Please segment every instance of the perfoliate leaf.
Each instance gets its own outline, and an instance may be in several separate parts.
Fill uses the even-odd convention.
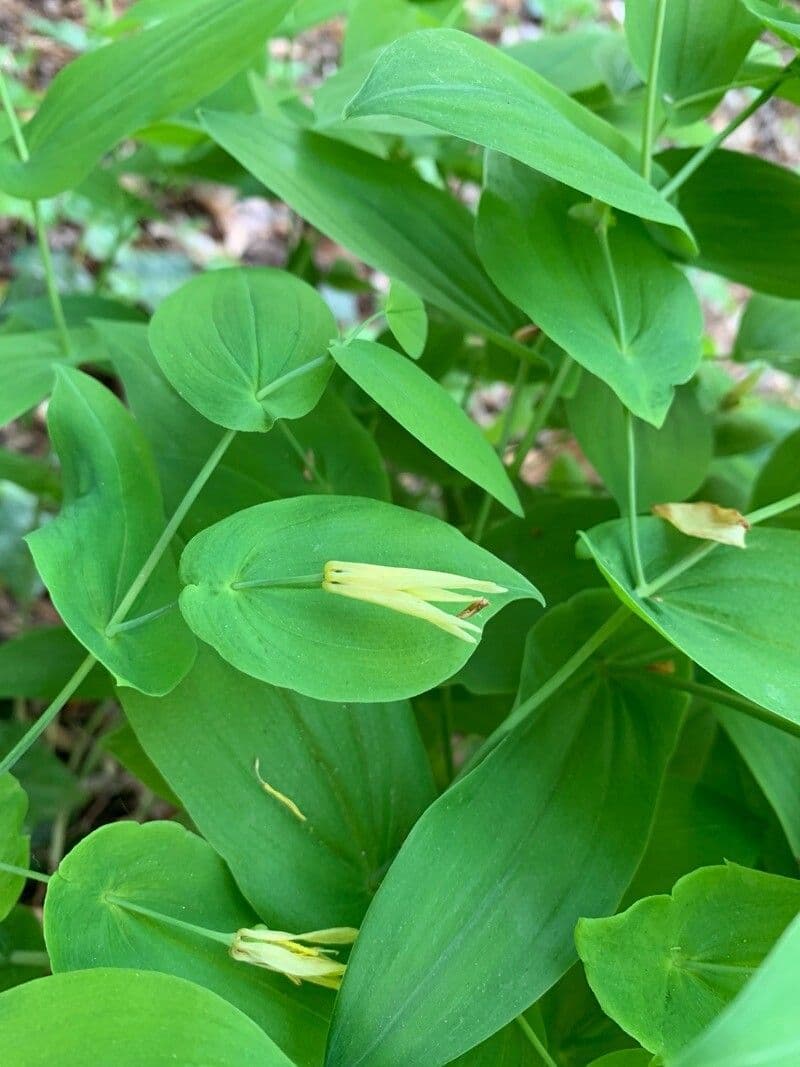
[[[278,418],[297,419],[312,410],[323,393],[334,364],[326,356],[327,346],[336,333],[336,322],[324,301],[310,286],[290,274],[278,270],[244,268],[206,273],[193,279],[160,304],[149,329],[150,344],[164,374],[183,398],[211,421],[233,430],[268,431]]]
[[[192,630],[237,668],[257,678],[324,700],[387,701],[418,694],[451,676],[470,657],[484,622],[513,600],[540,596],[532,583],[437,519],[386,504],[357,498],[318,496],[273,502],[245,510],[197,535],[184,550],[180,570],[185,586],[180,599],[181,609]],[[351,596],[324,588],[326,565],[337,559],[361,566],[449,572],[475,582],[497,585],[503,592],[446,595],[438,601],[454,611],[444,611],[420,596],[410,595],[411,605],[388,586],[376,589],[373,580],[342,586]],[[458,614],[479,601],[481,609],[467,624]],[[438,612],[450,623],[450,633],[425,617]],[[473,636],[459,639],[454,630],[461,629]]]
[[[419,359],[424,352],[428,331],[428,320],[424,304],[414,290],[395,278],[391,284],[385,307],[386,318],[391,332],[406,353],[414,359]]]

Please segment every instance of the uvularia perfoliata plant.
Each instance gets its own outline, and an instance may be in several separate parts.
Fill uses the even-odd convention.
[[[10,5],[0,60],[0,424],[0,1042],[3,1067],[625,1067],[796,1067],[800,1062],[800,195],[800,10],[794,0],[488,0],[85,0],[84,4]]]

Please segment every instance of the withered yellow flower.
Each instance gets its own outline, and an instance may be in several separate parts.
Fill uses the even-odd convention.
[[[332,958],[336,950],[314,947],[318,945],[338,945],[353,944],[359,931],[352,928],[342,927],[297,934],[273,930],[265,926],[259,926],[251,929],[242,929],[236,932],[229,953],[235,960],[257,966],[283,975],[296,985],[300,985],[303,981],[335,990],[339,988],[346,965]]]
[[[508,590],[492,582],[444,572],[407,568],[382,566],[364,563],[331,561],[325,564],[322,586],[326,591],[372,603],[423,620],[468,643],[475,644],[482,629],[467,619],[489,604],[483,594],[504,594]],[[433,605],[438,603],[463,604],[468,606],[455,616]]]

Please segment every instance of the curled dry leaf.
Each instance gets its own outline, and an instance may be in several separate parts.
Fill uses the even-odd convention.
[[[737,509],[725,508],[709,502],[696,503],[666,503],[653,506],[653,513],[669,522],[684,534],[706,540],[710,540],[740,548],[746,548],[745,536],[750,527],[750,523]]]

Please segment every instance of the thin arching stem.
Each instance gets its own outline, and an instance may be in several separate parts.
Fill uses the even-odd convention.
[[[652,170],[652,155],[655,132],[655,115],[658,96],[658,80],[666,16],[667,0],[657,0],[653,38],[648,74],[641,149],[641,173],[646,180],[650,182]]]

